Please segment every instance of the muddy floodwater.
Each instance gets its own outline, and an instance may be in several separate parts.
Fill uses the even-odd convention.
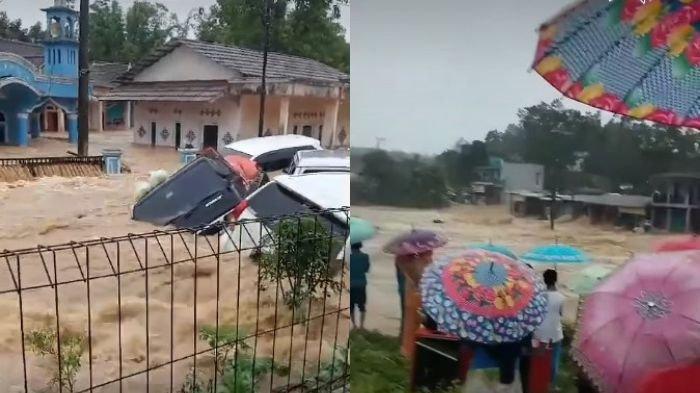
[[[178,391],[193,364],[192,354],[209,348],[196,332],[204,326],[236,326],[249,335],[258,334],[257,340],[252,338],[245,343],[255,347],[259,357],[273,357],[279,365],[293,364],[287,375],[264,381],[261,388],[293,382],[303,375],[315,375],[320,363],[330,360],[339,347],[346,347],[348,332],[347,314],[334,311],[347,306],[347,294],[314,300],[305,310],[312,321],[305,324],[292,322],[299,319],[281,301],[275,306],[278,293],[274,284],[258,285],[258,271],[246,253],[232,253],[216,258],[212,249],[217,237],[210,238],[211,243],[189,236],[171,238],[167,236],[73,249],[49,251],[22,257],[22,288],[38,287],[22,291],[23,319],[20,318],[18,294],[12,290],[17,280],[16,260],[0,260],[0,362],[2,391],[23,391],[22,339],[19,322],[24,322],[25,333],[40,329],[55,329],[57,309],[62,330],[68,333],[91,334],[92,378],[85,353],[76,391],[88,387],[91,377],[93,386],[134,374],[123,382],[106,385],[98,391],[145,391],[147,378],[152,392],[170,391],[171,371],[174,391]],[[90,154],[98,156],[103,148],[121,148],[124,152],[123,160],[131,172],[116,176],[60,178],[54,177],[0,184],[0,250],[15,250],[155,231],[158,227],[130,220],[136,182],[148,180],[151,171],[164,169],[171,173],[181,167],[176,149],[132,145],[129,132],[105,132],[91,135]],[[76,150],[63,140],[42,138],[32,141],[29,148],[0,147],[0,157],[65,156],[67,150]],[[50,363],[28,351],[27,356],[29,391],[43,391],[51,377]],[[211,353],[201,353],[197,358],[199,370],[211,369]],[[105,277],[91,280],[89,290],[86,283],[88,254],[90,277]],[[116,278],[115,272],[135,271]],[[70,283],[57,286],[49,286],[56,281]],[[166,364],[172,360],[177,360],[172,369]],[[144,263],[150,268],[144,273]]]

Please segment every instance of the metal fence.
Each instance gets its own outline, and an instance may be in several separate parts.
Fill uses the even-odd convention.
[[[243,231],[229,230],[221,236],[206,236],[192,230],[166,230],[21,250],[0,252],[0,317],[0,390],[16,392],[54,391],[61,392],[284,392],[336,391],[344,388],[348,374],[348,306],[345,246],[348,233],[347,209],[275,218],[257,223],[257,248],[243,248]]]

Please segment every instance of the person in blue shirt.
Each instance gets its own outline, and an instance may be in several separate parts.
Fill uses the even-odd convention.
[[[355,308],[359,309],[360,313],[360,321],[359,325],[360,329],[364,329],[365,318],[366,314],[366,305],[367,297],[366,292],[367,280],[366,276],[370,268],[370,263],[369,256],[365,253],[361,251],[362,243],[351,244],[350,267],[350,309],[353,328],[357,327],[355,316]]]

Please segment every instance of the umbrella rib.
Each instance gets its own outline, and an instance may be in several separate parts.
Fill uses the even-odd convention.
[[[629,316],[630,312],[629,312],[622,315],[619,315],[612,319],[604,323],[597,328],[596,331],[598,331],[610,324],[628,316]],[[579,341],[579,346],[583,346],[583,344],[587,342],[591,338],[595,335],[594,334],[590,334],[592,335],[588,335],[585,339]]]
[[[633,345],[639,333],[642,328],[646,323],[646,321],[642,321],[642,324],[636,329],[632,339],[629,346],[625,352],[624,358],[620,374],[617,382],[615,386],[619,386],[624,376],[624,372],[629,358],[629,354],[634,345]]]

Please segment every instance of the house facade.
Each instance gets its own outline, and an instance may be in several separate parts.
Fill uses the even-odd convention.
[[[70,142],[77,141],[78,127],[77,118],[78,68],[78,50],[77,29],[78,13],[69,6],[67,0],[56,0],[53,6],[42,10],[46,13],[48,32],[45,41],[40,45],[25,43],[9,40],[0,40],[0,144],[22,146],[29,145],[30,139],[38,137],[42,131],[68,131]]]
[[[170,42],[145,58],[119,79],[120,85],[99,98],[106,103],[127,103],[134,142],[140,144],[178,148],[189,147],[197,148],[212,147],[220,149],[232,142],[257,136],[260,108],[262,53],[257,51],[189,40],[178,39]],[[346,74],[313,60],[271,52],[268,58],[266,92],[267,96],[264,111],[264,135],[297,134],[318,138],[326,148],[349,146],[349,79]]]
[[[667,173],[652,177],[651,182],[656,191],[652,194],[651,217],[652,225],[657,229],[672,232],[687,232],[700,233],[700,173]]]
[[[543,166],[538,164],[507,162],[499,158],[491,157],[488,165],[477,167],[475,171],[479,181],[472,183],[480,189],[485,185],[490,185],[494,188],[498,188],[500,196],[497,203],[510,203],[510,198],[513,191],[519,191],[540,192],[544,190],[544,177],[545,171]],[[493,201],[495,198],[489,198]]]

